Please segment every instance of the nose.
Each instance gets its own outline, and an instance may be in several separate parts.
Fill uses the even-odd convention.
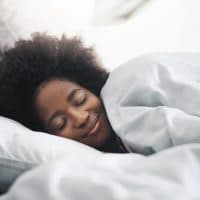
[[[74,109],[72,110],[71,110],[70,114],[73,122],[73,126],[76,128],[80,128],[84,127],[87,123],[89,118],[89,113],[87,111],[83,111]]]

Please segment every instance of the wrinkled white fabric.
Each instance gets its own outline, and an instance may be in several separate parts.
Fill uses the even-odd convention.
[[[81,159],[69,157],[56,159],[52,161],[27,172],[20,177],[13,185],[6,195],[0,197],[0,200],[66,200],[131,200],[135,199],[140,200],[200,200],[200,194],[199,190],[200,180],[200,144],[193,144],[189,145],[184,145],[157,153],[147,157],[138,154],[102,154],[102,156],[91,160],[84,158]]]
[[[104,103],[107,113],[109,119],[113,128],[125,144],[137,152],[145,154],[150,154],[177,145],[191,143],[200,143],[200,54],[196,53],[158,53],[137,57],[120,66],[111,73],[101,92],[101,97]]]

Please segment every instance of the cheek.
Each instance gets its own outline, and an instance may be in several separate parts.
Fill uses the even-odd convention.
[[[100,112],[102,107],[102,103],[100,99],[96,97],[93,97],[89,103],[88,101],[89,105],[91,105],[92,108],[99,112]]]

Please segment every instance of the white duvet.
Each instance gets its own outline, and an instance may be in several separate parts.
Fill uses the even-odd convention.
[[[200,184],[200,144],[193,145],[181,146],[155,154],[151,156],[147,157],[137,154],[105,154],[96,159],[90,160],[75,158],[60,158],[45,164],[23,174],[14,184],[6,195],[0,197],[0,200],[200,200],[200,194],[199,188]]]
[[[107,81],[102,90],[101,95],[105,105],[108,117],[115,131],[123,141],[128,146],[135,151],[144,154],[149,154],[160,151],[167,148],[183,144],[192,143],[200,143],[200,53],[160,53],[141,56],[128,61],[113,71]]]

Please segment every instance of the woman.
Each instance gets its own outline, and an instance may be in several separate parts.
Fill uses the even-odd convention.
[[[15,47],[10,49],[5,52],[0,63],[0,114],[7,117],[17,120],[26,126],[34,130],[47,132],[59,136],[75,140],[82,143],[106,152],[128,152],[113,130],[108,119],[100,97],[100,92],[107,79],[109,74],[106,70],[102,68],[92,48],[86,48],[78,38],[68,38],[64,36],[60,39],[44,34],[35,33],[30,40],[20,40],[16,42]]]

